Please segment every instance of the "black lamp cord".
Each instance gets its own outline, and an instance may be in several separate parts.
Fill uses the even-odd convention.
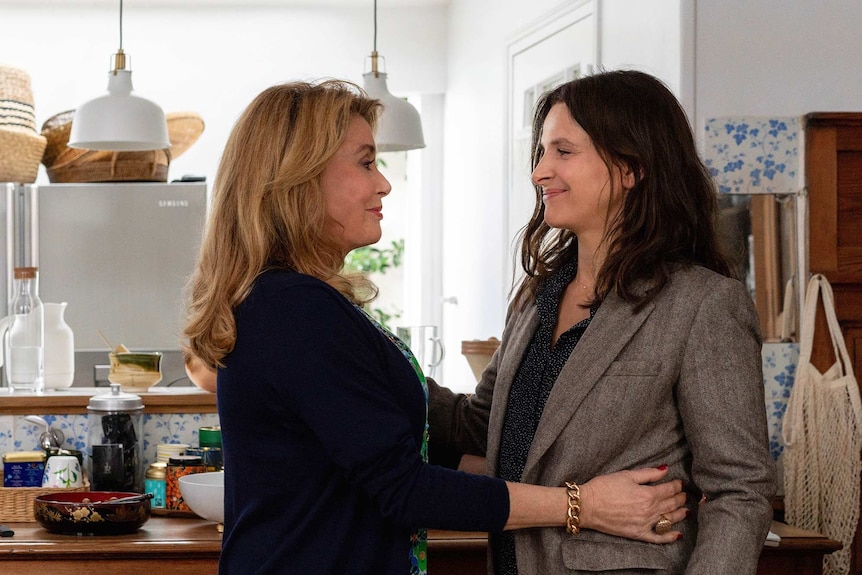
[[[374,39],[373,50],[376,54],[377,42],[377,0],[374,0]]]

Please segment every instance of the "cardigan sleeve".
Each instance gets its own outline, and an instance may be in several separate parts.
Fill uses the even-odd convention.
[[[508,490],[502,480],[472,475],[423,463],[420,454],[418,425],[424,422],[424,403],[419,399],[420,413],[410,412],[404,401],[405,394],[422,393],[411,367],[400,354],[382,335],[337,292],[323,284],[298,286],[283,290],[265,304],[271,345],[265,352],[272,361],[270,378],[286,383],[278,387],[276,393],[305,423],[348,483],[365,493],[384,517],[404,526],[465,530],[501,531],[509,512]]]

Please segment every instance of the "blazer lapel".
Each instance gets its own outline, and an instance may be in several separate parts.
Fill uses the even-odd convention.
[[[609,295],[599,308],[587,329],[558,376],[545,407],[530,449],[522,477],[525,482],[530,480],[530,475],[542,457],[577,411],[586,396],[654,309],[654,304],[648,303],[637,313],[633,313],[630,306],[614,295]]]
[[[491,408],[489,419],[488,440],[486,451],[487,464],[492,475],[497,475],[499,456],[499,447],[506,410],[508,406],[509,393],[525,353],[539,325],[539,320],[534,305],[523,312],[511,334],[496,375]]]

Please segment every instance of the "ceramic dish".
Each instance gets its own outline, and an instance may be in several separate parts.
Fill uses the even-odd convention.
[[[150,518],[150,494],[140,494],[128,492],[93,491],[82,491],[78,492],[59,492],[36,496],[34,503],[34,514],[36,519],[44,528],[53,533],[76,535],[115,535],[133,533]]]
[[[144,391],[160,382],[162,378],[160,367],[162,356],[161,352],[109,352],[110,367],[107,379],[112,383],[119,383],[123,391]]]
[[[179,477],[180,490],[184,501],[193,512],[203,518],[220,524],[224,523],[224,472],[219,471],[215,472],[197,473]]]

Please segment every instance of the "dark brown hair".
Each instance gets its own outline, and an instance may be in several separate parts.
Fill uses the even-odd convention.
[[[624,197],[621,209],[606,231],[607,255],[597,274],[596,297],[598,303],[612,292],[638,307],[651,300],[667,282],[674,266],[700,265],[729,277],[731,268],[720,248],[716,231],[718,214],[716,192],[712,179],[699,157],[687,118],[677,99],[661,81],[651,75],[636,71],[611,71],[584,77],[566,83],[544,94],[538,101],[533,123],[531,161],[534,169],[545,152],[540,144],[544,122],[552,106],[564,103],[571,116],[586,132],[610,171],[615,167],[631,170],[636,182]],[[530,302],[545,279],[577,257],[577,237],[569,230],[552,228],[545,223],[541,187],[535,186],[536,201],[532,218],[522,231],[521,264],[526,275],[512,300],[514,306],[523,306]]]

